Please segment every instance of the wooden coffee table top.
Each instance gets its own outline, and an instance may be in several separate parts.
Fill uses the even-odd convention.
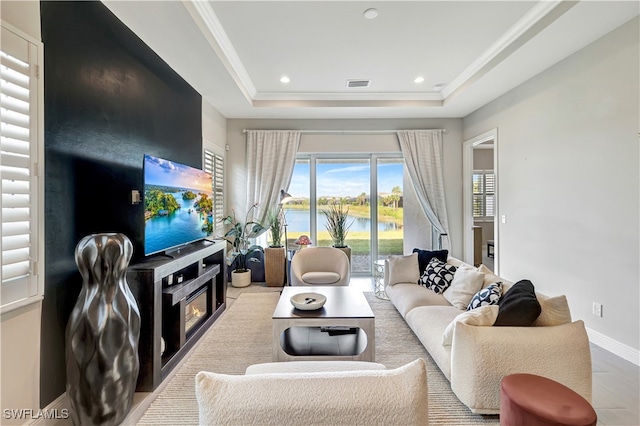
[[[280,298],[273,315],[273,319],[329,318],[374,318],[374,315],[362,291],[355,290],[346,286],[296,286],[294,287],[284,287]],[[297,309],[291,304],[290,299],[293,295],[308,292],[318,293],[326,296],[327,300],[324,306],[317,310],[305,311]]]

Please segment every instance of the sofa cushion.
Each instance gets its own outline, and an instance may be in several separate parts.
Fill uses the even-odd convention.
[[[429,262],[420,279],[419,284],[420,284],[437,293],[442,293],[450,286],[457,268],[454,266],[446,263],[436,258],[432,258]]]
[[[470,325],[481,326],[492,326],[497,318],[499,306],[495,305],[487,305],[472,310],[461,313],[448,325],[443,334],[442,343],[443,346],[451,346],[455,324],[459,322]]]
[[[536,297],[534,287],[530,280],[521,280],[512,286],[500,299],[498,316],[494,324],[496,326],[531,326],[540,314],[541,310],[540,304]]]
[[[460,266],[455,272],[450,286],[443,293],[444,297],[455,307],[465,311],[474,295],[482,288],[484,280],[484,274],[469,266]]]
[[[439,250],[433,251],[414,248],[413,253],[418,253],[419,273],[422,274],[426,268],[430,260],[435,257],[443,262],[447,262],[448,254],[448,250]]]
[[[451,367],[451,346],[442,346],[442,337],[446,328],[455,317],[460,314],[460,311],[452,306],[422,306],[414,309],[407,314],[406,318],[406,322],[444,374],[447,379],[450,379]]]
[[[559,325],[571,322],[571,316],[570,311],[566,297],[565,295],[550,297],[536,292],[537,301],[538,300],[542,309],[540,314],[534,323],[534,326],[552,326]]]
[[[408,364],[391,370],[346,371],[336,372],[236,375],[228,375],[200,371],[195,378],[196,397],[199,410],[199,424],[204,425],[223,424],[324,425],[347,424],[394,424],[423,425],[428,424],[428,395],[426,366],[424,360],[418,359]],[[362,396],[366,389],[366,397]]]
[[[485,279],[483,287],[487,287],[491,284],[497,282],[503,282],[504,280],[498,276],[490,269],[483,264],[482,264],[478,266],[477,270],[485,274]]]
[[[417,283],[420,278],[420,274],[418,266],[418,253],[414,253],[406,256],[392,256],[388,259],[389,277],[388,285],[392,286],[399,283]]]
[[[500,299],[502,295],[502,286],[501,282],[496,282],[478,291],[472,298],[468,306],[467,305],[467,310],[470,310],[489,305],[498,305]]]
[[[411,284],[396,284],[396,285],[386,287],[386,293],[400,314],[404,317],[413,309],[420,306],[431,306],[431,305],[451,307],[450,303],[446,300],[442,294],[438,294],[422,286]]]

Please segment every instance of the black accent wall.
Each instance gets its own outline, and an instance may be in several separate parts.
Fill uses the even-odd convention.
[[[42,314],[40,407],[46,406],[66,391],[65,358],[65,327],[81,286],[81,278],[76,268],[74,255],[75,245],[85,235],[101,232],[122,232],[134,242],[134,261],[142,257],[144,216],[142,204],[131,205],[131,189],[137,189],[143,194],[143,154],[148,154],[200,168],[202,164],[202,125],[201,96],[179,76],[100,2],[63,2],[41,1],[41,18],[45,60],[44,72],[45,94],[45,295]]]

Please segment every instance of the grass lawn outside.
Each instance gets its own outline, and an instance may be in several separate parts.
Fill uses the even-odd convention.
[[[378,236],[379,240],[378,249],[380,255],[395,255],[403,253],[403,230],[395,230],[391,231],[379,232]],[[370,254],[370,233],[365,231],[349,232],[346,241],[347,245],[352,249],[352,255],[366,255]],[[328,230],[318,232],[319,241],[314,241],[312,246],[331,246],[333,243],[329,236]],[[304,232],[292,232],[287,234],[289,239],[294,241]]]

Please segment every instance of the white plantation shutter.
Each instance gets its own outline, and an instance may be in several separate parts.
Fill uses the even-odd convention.
[[[0,299],[2,313],[41,298],[37,277],[38,237],[38,211],[39,207],[37,166],[38,154],[38,104],[37,100],[38,88],[38,46],[2,26],[0,60],[0,190],[2,199],[1,218],[2,223],[0,248],[2,253]]]
[[[473,217],[481,219],[484,218],[492,218],[495,214],[495,174],[490,170],[474,170],[472,179],[473,199]]]
[[[212,187],[213,185],[213,212],[215,223],[215,234],[218,235],[223,231],[224,226],[219,220],[224,217],[224,156],[205,150],[204,153],[204,171],[210,173],[213,178]]]

